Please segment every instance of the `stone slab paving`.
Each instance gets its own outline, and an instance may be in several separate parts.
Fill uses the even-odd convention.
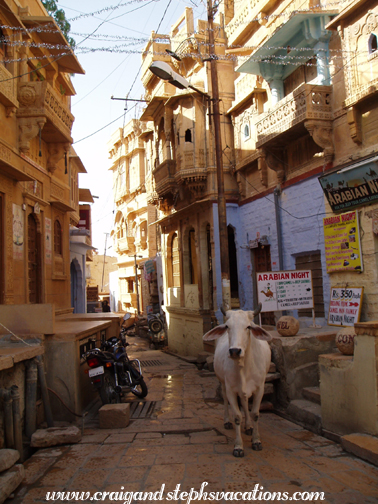
[[[159,401],[151,418],[132,420],[126,429],[99,429],[96,415],[87,420],[82,441],[78,444],[38,450],[25,464],[25,480],[8,504],[27,504],[47,502],[47,492],[72,492],[114,492],[118,494],[103,496],[105,503],[128,501],[119,497],[119,492],[152,492],[153,501],[146,499],[141,502],[187,502],[189,498],[179,492],[198,491],[206,481],[205,492],[229,492],[224,499],[211,501],[204,496],[191,502],[286,502],[297,492],[309,492],[294,502],[317,502],[308,495],[312,492],[324,492],[324,499],[316,501],[332,504],[378,504],[378,468],[347,453],[338,445],[272,413],[262,413],[260,419],[260,434],[264,449],[259,452],[252,451],[250,437],[244,435],[245,457],[239,459],[233,457],[234,431],[226,431],[223,426],[223,406],[210,398],[209,390],[216,391],[217,381],[213,375],[200,373],[195,366],[184,363],[175,357],[152,353],[155,359],[165,360],[163,368],[144,369],[150,393],[146,399]],[[287,498],[272,497],[274,492],[287,492]],[[94,502],[94,500],[74,498],[73,502]],[[133,502],[140,502],[142,496],[137,494]],[[169,498],[168,492],[174,492],[179,484],[179,490]],[[55,495],[55,502],[66,501]],[[141,359],[146,360],[151,351],[146,353]]]

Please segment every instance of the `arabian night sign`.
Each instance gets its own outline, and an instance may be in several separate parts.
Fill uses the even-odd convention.
[[[378,173],[377,156],[375,158],[353,165],[337,172],[325,175],[319,178],[320,183],[331,207],[334,212],[352,209],[359,206],[378,202]]]

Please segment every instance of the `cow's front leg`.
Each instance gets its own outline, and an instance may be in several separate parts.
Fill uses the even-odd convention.
[[[252,449],[258,451],[262,450],[262,445],[260,440],[258,424],[260,406],[261,402],[264,392],[264,383],[263,386],[258,389],[253,395],[253,399],[251,411],[252,423],[253,432],[252,433]]]
[[[238,397],[240,397],[241,404],[245,414],[245,433],[248,435],[252,435],[253,430],[251,418],[249,412],[248,403],[248,399],[249,399],[245,393]]]
[[[230,423],[229,412],[228,401],[225,383],[221,381],[222,392],[224,403],[224,427],[229,430],[233,428],[233,426],[231,422]]]
[[[233,454],[236,457],[244,457],[243,443],[241,433],[242,414],[239,408],[237,398],[237,394],[229,390],[226,385],[227,395],[234,417],[235,423],[236,436]]]

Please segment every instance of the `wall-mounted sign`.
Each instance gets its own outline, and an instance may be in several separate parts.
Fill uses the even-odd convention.
[[[378,201],[378,170],[377,157],[372,160],[360,163],[353,169],[353,165],[348,169],[344,169],[340,171],[325,175],[319,178],[320,183],[331,207],[334,212],[351,209],[360,206],[373,203]]]
[[[313,308],[313,298],[312,277],[311,270],[297,270],[293,271],[287,271],[267,272],[257,273],[258,300],[262,305],[262,312],[281,310],[290,310],[308,308]]]
[[[328,319],[328,324],[338,326],[352,326],[360,320],[360,316],[363,296],[363,287],[346,287],[340,288],[336,287],[332,287],[331,292],[330,305]]]
[[[358,216],[357,211],[347,213],[323,218],[325,244],[326,266],[328,273],[339,271],[352,271],[359,272],[363,270],[359,233]]]

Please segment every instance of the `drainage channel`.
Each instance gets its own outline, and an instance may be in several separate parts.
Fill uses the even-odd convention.
[[[137,419],[150,418],[155,409],[156,401],[139,401],[138,400],[130,402],[130,419]]]

